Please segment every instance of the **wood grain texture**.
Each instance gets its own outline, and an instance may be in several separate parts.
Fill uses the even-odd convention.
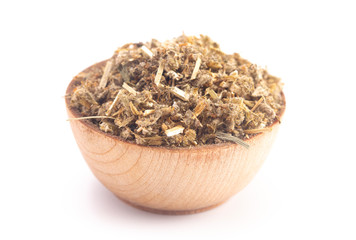
[[[189,148],[172,148],[143,146],[128,142],[100,131],[97,127],[85,120],[70,121],[73,133],[80,150],[91,170],[101,183],[121,199],[134,206],[142,209],[159,213],[182,214],[204,211],[222,203],[245,187],[257,173],[267,156],[276,136],[279,126],[278,122],[273,124],[272,131],[262,133],[247,140],[251,148],[247,149],[239,145],[230,143]],[[68,107],[70,99],[66,98],[68,118],[80,117],[78,113]],[[76,83],[74,79],[67,89],[67,95],[74,88]]]

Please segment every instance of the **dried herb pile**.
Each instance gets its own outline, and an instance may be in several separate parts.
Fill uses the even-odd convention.
[[[143,145],[179,147],[192,146],[225,142],[234,142],[247,146],[242,140],[260,132],[271,130],[267,127],[275,121],[284,103],[281,93],[282,89],[280,79],[270,75],[266,70],[259,67],[242,58],[236,53],[229,55],[224,53],[220,50],[219,45],[206,36],[192,37],[184,35],[162,43],[154,39],[150,42],[126,44],[115,51],[114,55],[107,61],[105,66],[93,68],[87,73],[80,73],[76,78],[79,84],[70,95],[70,105],[103,131]]]

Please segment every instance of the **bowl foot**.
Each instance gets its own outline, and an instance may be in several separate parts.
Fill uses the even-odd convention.
[[[138,209],[153,213],[157,214],[168,215],[185,215],[198,213],[202,212],[207,211],[214,208],[219,206],[226,202],[227,200],[221,202],[210,206],[197,209],[189,210],[172,210],[156,209],[143,206],[130,202],[119,197],[118,196],[119,199],[129,205]]]

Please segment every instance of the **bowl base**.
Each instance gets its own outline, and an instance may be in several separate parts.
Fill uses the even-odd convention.
[[[214,208],[219,206],[226,202],[227,200],[221,202],[210,206],[197,209],[189,210],[169,210],[157,209],[146,207],[130,202],[119,197],[118,197],[120,200],[126,203],[131,206],[136,208],[142,210],[152,213],[166,215],[185,215],[198,213],[202,212],[207,211]]]

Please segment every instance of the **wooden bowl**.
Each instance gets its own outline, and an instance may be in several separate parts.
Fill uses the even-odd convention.
[[[279,126],[277,121],[272,124],[272,131],[262,133],[251,138],[246,141],[250,146],[249,150],[237,144],[228,143],[185,148],[177,148],[144,146],[125,141],[120,138],[101,131],[93,124],[85,120],[70,121],[73,133],[80,150],[91,170],[101,183],[123,201],[143,210],[164,214],[189,214],[207,210],[219,205],[244,188],[254,177],[266,158],[275,139]],[[80,113],[69,107],[70,98],[66,98],[66,105],[69,118],[81,117]],[[78,83],[74,78],[67,88],[67,94],[71,93]],[[106,60],[87,68],[82,72],[88,72],[93,66],[104,66]],[[279,116],[283,116],[284,108]]]

